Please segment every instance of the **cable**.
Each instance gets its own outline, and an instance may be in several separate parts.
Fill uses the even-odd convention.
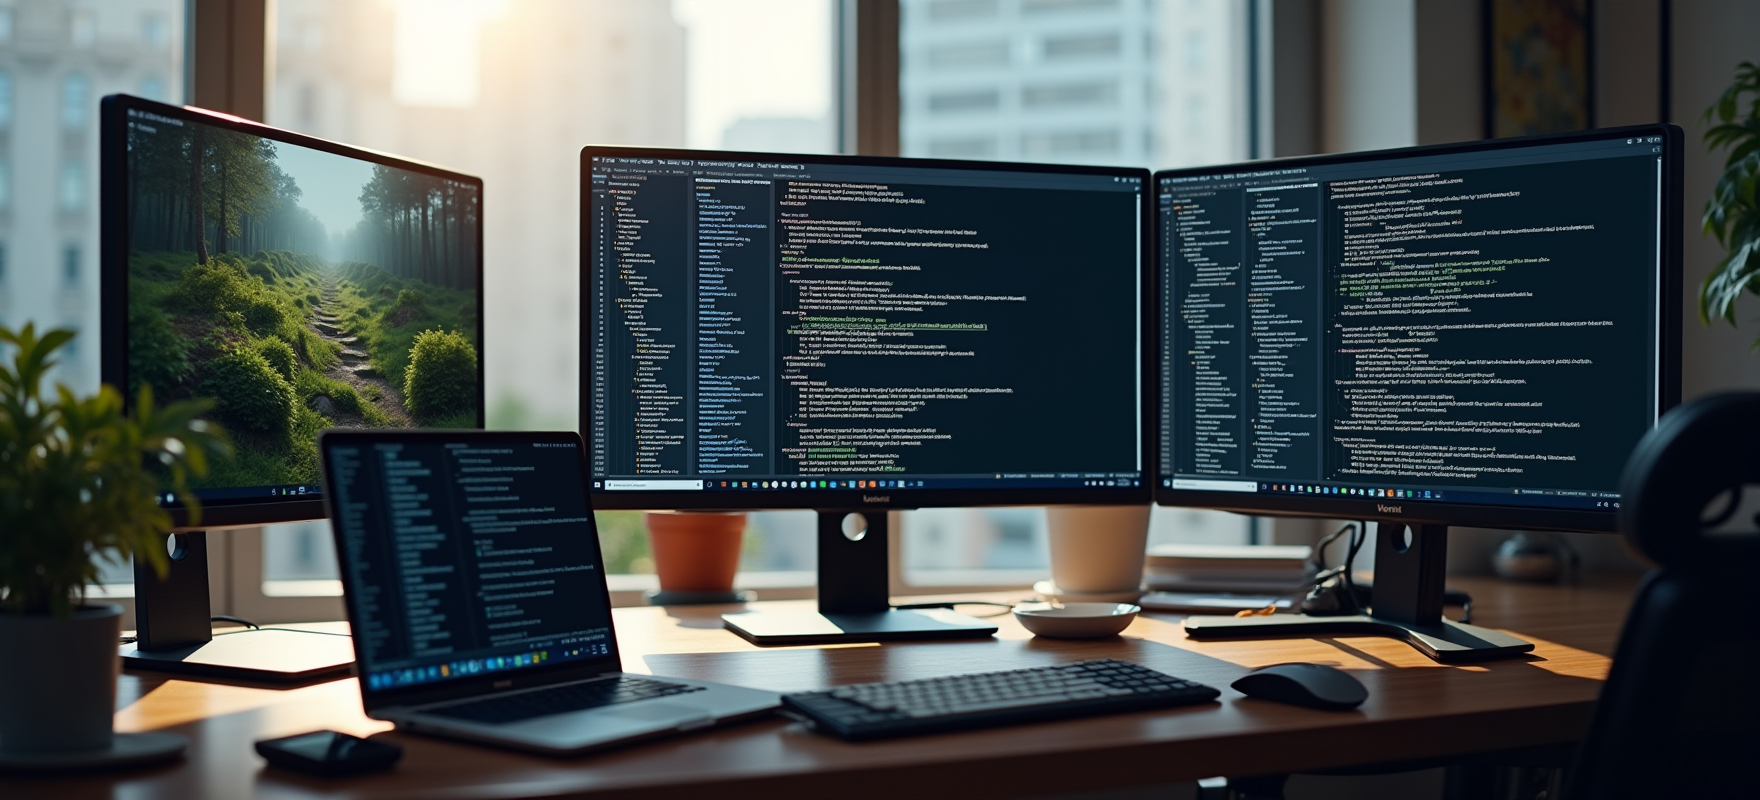
[[[910,610],[941,609],[954,610],[956,606],[975,605],[997,607],[1003,610],[994,613],[984,614],[973,614],[967,615],[982,618],[1001,616],[1011,612],[1015,604],[989,601],[958,601],[956,602],[933,602],[902,604],[890,606],[896,610]]]
[[[251,629],[260,629],[261,626],[247,619],[235,616],[227,615],[214,615],[210,617],[210,622],[228,622],[245,626]]]

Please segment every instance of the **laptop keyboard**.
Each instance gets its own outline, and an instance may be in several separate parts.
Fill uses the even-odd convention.
[[[632,677],[616,677],[561,685],[554,687],[423,710],[426,714],[488,724],[504,724],[550,715],[584,710],[635,701],[701,691],[705,687],[677,684]]]

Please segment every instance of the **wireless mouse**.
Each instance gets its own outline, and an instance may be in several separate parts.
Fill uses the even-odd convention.
[[[1366,688],[1356,679],[1344,671],[1329,666],[1307,663],[1285,663],[1260,668],[1233,682],[1231,687],[1250,697],[1323,710],[1348,710],[1356,707],[1369,697]]]

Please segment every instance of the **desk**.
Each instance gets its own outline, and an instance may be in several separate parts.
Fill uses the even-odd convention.
[[[1538,646],[1530,659],[1457,666],[1438,665],[1400,642],[1366,637],[1260,641],[1194,641],[1185,639],[1176,614],[1144,615],[1119,638],[1085,642],[1034,639],[1006,616],[995,640],[759,649],[720,629],[717,615],[728,607],[630,608],[615,612],[626,671],[717,680],[782,691],[818,689],[852,682],[945,675],[1109,656],[1137,662],[1223,689],[1220,704],[865,744],[849,744],[805,732],[785,720],[771,719],[577,759],[550,759],[395,733],[381,734],[407,749],[403,763],[392,773],[329,783],[265,770],[251,742],[325,727],[368,736],[390,728],[363,716],[352,679],[283,692],[125,674],[119,699],[118,730],[174,729],[193,739],[186,762],[145,771],[55,778],[0,777],[0,798],[272,798],[747,797],[827,797],[854,798],[1030,796],[1195,779],[1443,756],[1573,741],[1581,734],[1600,686],[1634,585],[1627,579],[1604,579],[1573,587],[1519,586],[1486,579],[1459,579],[1453,583],[1474,594],[1476,623],[1520,634]],[[1329,663],[1354,672],[1370,689],[1370,700],[1356,712],[1327,713],[1243,698],[1226,685],[1253,667],[1293,660]],[[807,600],[754,605],[775,609],[811,607]]]

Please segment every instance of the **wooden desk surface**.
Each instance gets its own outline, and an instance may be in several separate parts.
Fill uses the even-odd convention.
[[[154,769],[65,777],[0,776],[0,798],[266,798],[775,797],[1021,796],[1440,756],[1571,741],[1579,737],[1604,676],[1632,589],[1630,580],[1608,579],[1574,587],[1519,586],[1486,579],[1456,579],[1475,599],[1475,623],[1519,634],[1538,645],[1531,658],[1464,666],[1437,665],[1403,643],[1371,637],[1202,642],[1185,639],[1177,614],[1144,614],[1119,638],[1087,642],[1034,639],[1005,615],[994,640],[758,649],[718,627],[721,607],[619,609],[615,618],[626,671],[723,681],[779,691],[809,690],[862,681],[937,676],[1100,657],[1123,658],[1223,689],[1219,704],[865,744],[847,744],[775,718],[575,759],[551,759],[396,733],[363,715],[353,679],[282,691],[124,675],[116,724],[121,731],[175,730],[193,740],[187,761]],[[402,765],[388,774],[324,782],[266,769],[251,743],[322,728],[382,737],[406,748]],[[1355,712],[1327,713],[1244,698],[1226,685],[1253,667],[1287,661],[1325,662],[1349,670],[1368,686],[1371,698]],[[754,605],[809,609],[809,601]]]

